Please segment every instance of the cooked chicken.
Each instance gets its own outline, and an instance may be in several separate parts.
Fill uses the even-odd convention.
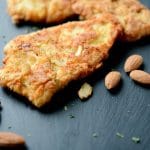
[[[4,66],[0,70],[0,85],[8,88],[22,95],[27,97],[35,106],[40,107],[49,102],[54,94],[59,90],[65,87],[70,81],[85,77],[91,73],[95,70],[101,67],[104,61],[108,56],[109,50],[112,46],[117,37],[122,29],[115,19],[110,15],[103,15],[99,18],[97,18],[86,21],[65,23],[66,24],[55,27],[51,27],[43,30],[25,35],[22,35],[17,37],[8,43],[4,49],[5,55],[4,62],[3,60]]]
[[[72,16],[74,14],[71,8],[71,4],[70,0],[7,0],[8,6],[8,11],[14,23],[18,23],[22,21],[28,21],[38,23],[54,23],[62,21],[67,18]]]
[[[84,19],[88,19],[94,16],[97,16],[103,13],[110,13],[114,15],[119,21],[123,27],[124,31],[123,35],[122,36],[122,40],[129,41],[134,41],[139,39],[144,36],[150,35],[150,10],[143,5],[137,0],[73,0],[74,2],[73,6],[72,7],[75,12],[80,15],[80,18]]]

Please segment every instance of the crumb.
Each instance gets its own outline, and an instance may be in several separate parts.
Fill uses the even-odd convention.
[[[138,137],[132,137],[132,141],[135,143],[140,143],[140,138]]]
[[[91,85],[87,83],[84,83],[81,87],[79,91],[78,90],[78,95],[81,100],[89,98],[92,94],[92,90],[93,90]]]
[[[68,109],[68,107],[66,106],[64,106],[64,111],[67,111]]]
[[[116,136],[118,136],[120,138],[124,138],[124,135],[118,132],[117,131]]]
[[[13,127],[9,126],[8,125],[8,129],[11,129]]]
[[[98,137],[98,134],[94,132],[92,135],[95,139],[96,138]]]
[[[75,116],[70,114],[69,116],[71,119],[75,118]]]
[[[31,134],[29,133],[26,135],[29,137],[31,137]]]

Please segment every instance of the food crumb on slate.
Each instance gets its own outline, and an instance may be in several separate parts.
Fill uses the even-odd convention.
[[[9,126],[8,125],[8,129],[11,129],[13,127]]]
[[[78,92],[78,95],[81,100],[84,100],[88,98],[92,95],[93,90],[92,86],[88,83],[85,82],[81,87]]]
[[[70,114],[69,117],[70,118],[72,119],[76,117],[74,115]]]
[[[64,106],[64,111],[67,111],[68,109],[68,107],[66,106]]]
[[[29,137],[31,137],[31,134],[29,133],[26,135]]]
[[[132,141],[135,143],[140,143],[140,138],[138,137],[132,137]]]
[[[121,133],[117,132],[116,135],[117,136],[120,138],[124,138],[124,135]]]
[[[95,138],[99,137],[97,136],[99,135],[95,132],[91,135]]]

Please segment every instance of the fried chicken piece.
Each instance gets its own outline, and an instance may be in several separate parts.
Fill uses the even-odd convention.
[[[75,13],[79,14],[82,19],[88,19],[94,16],[96,16],[106,12],[109,13],[113,14],[119,21],[121,24],[124,30],[122,37],[122,40],[125,41],[135,41],[145,36],[146,36],[150,35],[150,10],[143,5],[137,0],[73,0],[74,1],[74,5],[73,3],[72,7],[75,12]]]
[[[28,21],[36,23],[55,23],[60,22],[67,18],[72,16],[74,14],[71,8],[71,1],[69,0],[7,0],[8,6],[8,12],[12,18],[12,19],[14,23],[18,23],[22,21]]]
[[[59,90],[65,87],[70,81],[85,77],[94,71],[102,66],[103,62],[108,56],[109,50],[112,46],[117,37],[122,29],[116,20],[110,15],[104,15],[99,18],[97,18],[85,21],[72,22],[61,25],[60,26],[52,27],[36,32],[25,35],[18,36],[7,44],[4,49],[5,55],[4,62],[3,60],[4,66],[0,70],[0,85],[8,88],[22,95],[27,97],[35,106],[40,107],[49,102],[54,94]]]

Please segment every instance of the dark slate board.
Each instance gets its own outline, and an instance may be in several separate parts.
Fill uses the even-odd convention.
[[[27,143],[26,150],[104,150],[150,150],[150,92],[149,87],[139,86],[129,79],[128,75],[124,73],[123,66],[125,59],[132,54],[141,54],[144,58],[144,64],[142,68],[150,73],[150,37],[144,39],[134,43],[126,44],[117,43],[112,49],[112,54],[107,62],[107,64],[102,71],[97,71],[91,76],[83,80],[71,84],[66,88],[55,96],[51,105],[41,110],[38,110],[30,105],[25,99],[5,89],[0,88],[0,98],[3,108],[0,113],[0,131],[12,131],[20,134],[24,136]],[[3,48],[7,41],[20,34],[26,33],[27,30],[33,30],[32,25],[25,25],[18,27],[14,26],[6,12],[6,0],[1,0],[0,5],[0,59],[2,64],[3,52]],[[103,81],[104,75],[111,69],[119,70],[122,74],[122,83],[118,89],[110,93],[105,89]],[[87,102],[81,102],[77,96],[77,90],[84,81],[88,82],[93,86],[94,90],[93,96]],[[131,136],[136,136],[141,138],[141,143],[136,144],[131,141]],[[116,136],[117,131],[124,134],[124,138],[121,139]],[[146,5],[150,6],[150,0],[142,0]],[[68,110],[64,112],[64,106],[68,105]],[[98,134],[97,138],[93,137],[93,132]],[[73,115],[76,117],[72,119],[68,115]]]

